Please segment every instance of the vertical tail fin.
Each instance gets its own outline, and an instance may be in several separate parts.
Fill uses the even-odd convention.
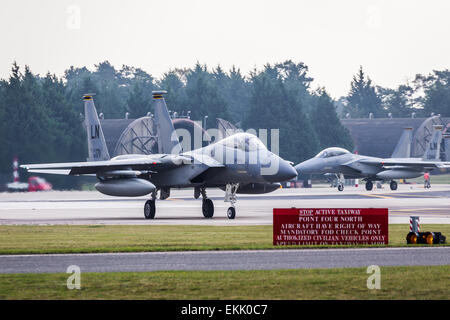
[[[392,158],[410,158],[411,156],[411,151],[412,137],[413,139],[412,132],[413,128],[404,128],[404,130],[397,144],[391,157]]]
[[[168,154],[178,154],[182,152],[182,149],[180,144],[166,105],[163,95],[168,92],[164,91],[152,91],[154,106],[155,119],[157,128],[158,144],[159,153]]]
[[[434,128],[432,137],[428,144],[422,159],[426,161],[427,160],[435,160],[439,161],[440,159],[440,147],[442,140],[442,132],[443,126],[441,125],[433,125]]]
[[[445,157],[445,161],[446,161],[450,162],[450,134],[444,134],[443,138],[444,138]]]
[[[87,161],[92,161],[109,160],[110,156],[108,151],[103,133],[97,113],[94,103],[93,98],[93,94],[85,94],[83,97],[84,104],[85,118],[85,123],[87,132],[88,146],[88,157]]]

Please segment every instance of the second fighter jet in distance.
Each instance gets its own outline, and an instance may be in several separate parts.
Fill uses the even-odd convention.
[[[296,169],[299,174],[335,174],[338,179],[338,190],[343,192],[344,186],[344,178],[361,178],[366,182],[365,186],[368,191],[373,190],[373,181],[390,181],[390,186],[391,190],[397,190],[397,183],[394,179],[403,179],[420,177],[426,172],[441,168],[450,168],[450,162],[443,162],[439,160],[440,148],[442,137],[442,126],[435,126],[433,135],[422,158],[382,158],[353,154],[347,150],[341,148],[335,147],[328,148],[322,151],[313,158],[307,160],[295,166]]]

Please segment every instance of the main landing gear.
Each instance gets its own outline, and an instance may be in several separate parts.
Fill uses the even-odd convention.
[[[211,199],[207,198],[206,191],[206,189],[204,188],[200,188],[200,192],[202,196],[203,200],[202,201],[202,212],[205,218],[212,218],[214,214],[214,205]]]
[[[367,191],[371,191],[373,188],[373,182],[369,180],[368,180],[365,185],[365,187]],[[397,190],[398,186],[397,182],[393,180],[390,183],[390,189],[393,190]]]
[[[398,186],[396,181],[392,180],[390,183],[390,189],[393,190],[397,190],[397,188]]]
[[[206,189],[203,187],[196,187],[194,190],[194,196],[196,199],[202,196],[202,213],[205,218],[212,218],[214,214],[214,205],[211,199],[207,198]],[[230,202],[231,204],[227,211],[227,217],[230,219],[234,219],[236,215],[236,210],[234,205],[237,200],[236,195],[239,186],[238,182],[234,184],[227,184],[226,187],[225,202]],[[150,200],[147,200],[144,206],[144,215],[146,219],[154,219],[156,211],[155,203],[156,199],[157,192],[156,190],[152,192]],[[164,194],[161,195],[161,199],[166,199],[170,191],[164,191]]]
[[[156,190],[152,192],[151,199],[146,201],[145,205],[144,206],[144,215],[146,219],[154,219],[156,211],[155,203],[156,197]]]

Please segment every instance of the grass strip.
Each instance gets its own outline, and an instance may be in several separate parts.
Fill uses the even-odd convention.
[[[370,275],[365,268],[313,269],[283,270],[229,271],[171,271],[155,272],[81,273],[81,290],[68,290],[66,284],[69,274],[0,274],[0,299],[200,299],[340,299],[400,299],[450,299],[450,266],[429,266],[425,267],[381,267],[381,289],[368,289],[367,280]]]
[[[208,250],[284,249],[289,248],[299,248],[299,246],[281,246],[273,247],[272,242],[272,226],[193,226],[183,225],[169,226],[143,225],[135,226],[83,225],[28,226],[8,226],[2,225],[0,229],[0,254],[39,254],[64,253],[132,252]],[[407,246],[405,238],[409,230],[409,225],[390,224],[389,229],[389,246]],[[450,225],[421,225],[421,231],[439,231],[448,237],[450,233]],[[347,247],[349,246],[314,246],[314,248]],[[369,247],[361,245],[360,247]]]

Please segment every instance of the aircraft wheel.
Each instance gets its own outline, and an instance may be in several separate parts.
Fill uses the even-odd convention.
[[[212,200],[208,199],[203,199],[202,207],[202,211],[205,218],[212,218],[214,214],[214,206]]]
[[[397,188],[398,186],[396,181],[391,181],[390,185],[390,189],[393,190],[397,190]]]
[[[371,191],[373,188],[373,183],[371,181],[367,181],[365,185],[365,187],[367,191]]]
[[[235,208],[233,207],[229,207],[227,211],[227,217],[230,219],[234,219],[236,214]]]
[[[146,219],[154,219],[156,211],[155,204],[155,200],[147,200],[144,206],[144,215]]]
[[[344,185],[343,184],[339,184],[338,187],[338,191],[343,191],[344,189]]]

